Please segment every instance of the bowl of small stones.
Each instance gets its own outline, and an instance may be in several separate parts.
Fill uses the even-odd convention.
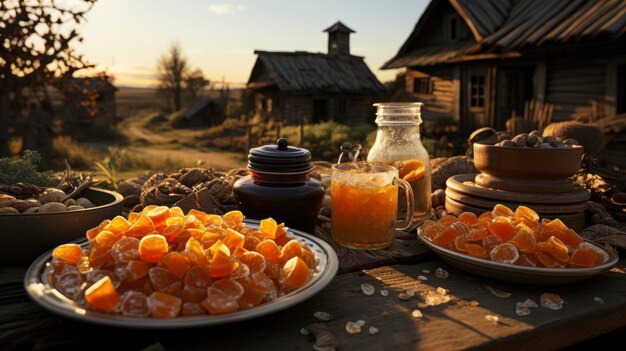
[[[95,227],[105,219],[114,217],[122,212],[122,196],[115,192],[97,188],[85,188],[78,194],[69,194],[60,189],[54,188],[42,189],[34,185],[18,183],[13,185],[0,185],[0,226],[3,238],[3,243],[0,247],[0,263],[18,264],[30,262],[43,253],[58,245],[80,237],[84,237],[86,230]]]
[[[494,139],[496,140],[478,142],[473,144],[474,162],[475,167],[482,173],[492,176],[506,178],[549,180],[555,180],[567,178],[576,173],[580,168],[581,161],[584,150],[575,139],[562,139],[552,136],[543,136],[541,131],[537,130],[528,133],[524,133],[513,136],[506,132],[498,132]]]

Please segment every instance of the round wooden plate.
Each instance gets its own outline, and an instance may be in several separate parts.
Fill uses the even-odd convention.
[[[506,191],[531,193],[540,194],[559,194],[571,192],[575,190],[575,186],[573,182],[566,178],[565,179],[547,180],[524,180],[498,177],[480,173],[475,178],[475,184],[484,188],[497,189]]]
[[[586,201],[577,203],[559,204],[551,204],[547,203],[543,204],[535,203],[511,202],[478,197],[457,192],[451,188],[447,188],[445,192],[446,196],[460,203],[476,207],[491,209],[497,204],[502,204],[512,208],[522,205],[529,207],[539,213],[548,214],[576,213],[583,212],[588,208],[588,204]]]
[[[588,190],[581,188],[576,188],[573,192],[561,194],[535,194],[524,192],[514,192],[498,190],[480,187],[475,184],[474,180],[477,174],[461,174],[450,177],[446,182],[447,187],[459,193],[477,197],[495,200],[502,202],[519,203],[544,204],[567,204],[578,203],[589,200],[590,196]]]

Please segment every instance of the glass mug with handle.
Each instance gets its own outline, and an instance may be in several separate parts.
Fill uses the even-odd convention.
[[[332,195],[332,238],[339,244],[346,247],[356,249],[378,249],[385,248],[391,245],[396,230],[403,230],[409,228],[412,223],[412,215],[414,207],[412,189],[410,184],[398,177],[398,168],[382,163],[358,162],[334,164],[331,169]],[[398,186],[404,189],[407,205],[406,219],[397,220]]]

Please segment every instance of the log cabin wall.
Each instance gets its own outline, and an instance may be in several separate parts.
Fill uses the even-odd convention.
[[[460,81],[454,77],[455,73],[455,66],[445,66],[443,67],[433,67],[420,70],[407,69],[405,76],[406,91],[411,99],[424,103],[421,116],[425,119],[437,119],[444,118],[454,120],[459,120],[458,107],[458,102],[456,98],[459,93],[459,89]]]
[[[594,115],[601,117],[605,114],[605,106],[609,100],[613,100],[614,96],[606,97],[607,77],[606,70],[607,64],[593,60],[569,59],[555,59],[548,61],[547,78],[547,88],[546,101],[554,104],[553,121],[559,121],[588,117]]]

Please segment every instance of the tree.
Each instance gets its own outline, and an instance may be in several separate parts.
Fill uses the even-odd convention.
[[[201,69],[197,68],[190,73],[186,75],[185,80],[186,89],[191,99],[192,100],[196,99],[202,89],[203,89],[210,83],[208,79],[206,79]]]
[[[188,70],[188,65],[187,60],[183,55],[181,47],[178,43],[174,43],[170,47],[167,53],[161,56],[157,64],[157,68],[159,83],[159,92],[163,94],[170,102],[170,107],[177,111],[181,109],[182,101],[182,94],[184,87],[184,80]]]
[[[51,148],[52,105],[46,87],[50,85],[57,85],[67,77],[71,77],[74,72],[90,67],[81,55],[76,54],[72,48],[72,43],[83,40],[75,28],[85,20],[85,15],[95,4],[96,0],[75,0],[71,2],[58,2],[51,0],[31,0],[27,1],[7,0],[0,0],[0,156],[9,156],[8,140],[13,136],[19,136],[28,143],[24,147],[32,147]],[[40,149],[42,159],[46,160],[48,151]],[[27,145],[36,139],[38,145]]]

